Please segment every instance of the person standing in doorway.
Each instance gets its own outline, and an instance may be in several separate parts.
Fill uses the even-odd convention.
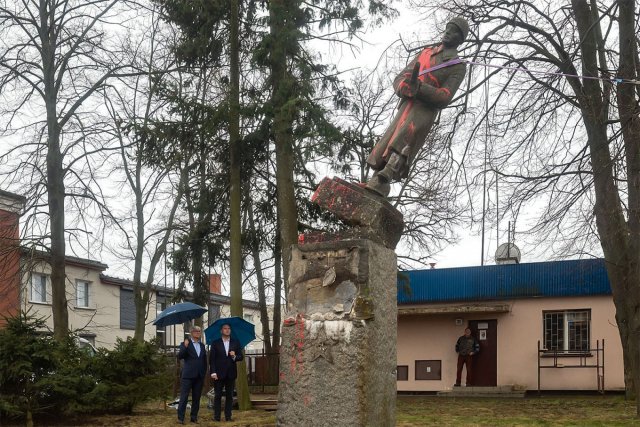
[[[237,373],[236,362],[243,360],[242,348],[239,341],[231,338],[231,328],[229,324],[223,324],[221,327],[221,338],[216,340],[211,344],[210,355],[210,369],[211,377],[214,381],[214,388],[215,392],[214,403],[214,421],[220,421],[221,415],[221,401],[223,387],[225,391],[225,407],[224,411],[226,421],[231,421],[233,398],[233,394]]]
[[[472,366],[473,356],[479,352],[479,343],[474,336],[472,336],[470,328],[466,328],[463,335],[458,338],[455,346],[455,350],[458,354],[456,381],[454,386],[459,387],[461,384],[461,379],[463,367],[466,364],[466,386],[473,386],[473,371]]]
[[[178,355],[178,359],[184,360],[184,365],[182,370],[180,388],[180,397],[178,409],[178,423],[184,424],[184,420],[189,393],[191,392],[192,397],[192,401],[190,417],[191,422],[197,423],[200,400],[201,395],[207,368],[207,360],[206,349],[204,345],[201,341],[202,332],[200,326],[192,326],[190,330],[191,337],[186,339],[180,345]]]

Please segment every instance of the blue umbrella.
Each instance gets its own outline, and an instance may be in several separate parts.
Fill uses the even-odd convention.
[[[157,317],[153,323],[155,325],[159,327],[164,327],[169,325],[185,323],[186,322],[199,317],[203,314],[207,312],[206,308],[190,302],[183,302],[171,306],[162,311]]]
[[[204,330],[207,344],[211,344],[215,340],[221,337],[221,328],[224,324],[228,324],[231,328],[231,336],[240,342],[241,346],[244,347],[256,338],[255,332],[255,328],[253,324],[239,317],[230,317],[226,318],[220,318]]]

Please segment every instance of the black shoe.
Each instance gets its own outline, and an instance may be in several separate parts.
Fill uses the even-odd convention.
[[[225,418],[226,423],[227,422],[230,422],[234,420],[231,418]]]
[[[221,421],[221,419],[219,418],[214,417],[213,420],[216,421]]]
[[[454,387],[458,387],[462,386],[458,383],[454,384]]]
[[[198,421],[197,420],[193,420],[193,419],[189,422],[196,424],[198,424]]]
[[[180,419],[176,422],[179,424],[184,424],[184,420],[180,420]]]

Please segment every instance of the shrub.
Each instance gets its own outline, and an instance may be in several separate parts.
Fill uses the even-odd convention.
[[[163,356],[159,354],[157,346],[153,343],[145,342],[141,343],[130,338],[125,341],[118,339],[115,350],[111,351],[100,349],[93,359],[92,364],[93,373],[98,382],[96,386],[87,397],[92,403],[93,412],[122,413],[131,413],[134,407],[139,403],[153,399],[166,397],[171,383],[171,379]]]
[[[85,373],[89,358],[77,349],[71,338],[62,343],[56,341],[51,337],[38,332],[45,328],[44,318],[37,318],[27,312],[22,311],[14,317],[6,319],[7,327],[0,330],[0,414],[26,419],[27,425],[31,424],[34,416],[45,411],[49,415],[56,415],[73,413],[84,407],[81,396],[93,388],[95,381]]]
[[[30,426],[38,415],[45,413],[48,419],[67,418],[94,413],[131,413],[136,404],[152,399],[168,396],[172,378],[166,358],[159,353],[156,345],[148,342],[140,343],[131,339],[124,341],[118,340],[115,350],[100,349],[93,358],[77,345],[72,335],[62,342],[55,341],[52,337],[41,332],[46,329],[45,320],[31,315],[27,312],[22,312],[14,317],[6,319],[7,327],[0,330],[0,419],[6,417],[23,419]]]

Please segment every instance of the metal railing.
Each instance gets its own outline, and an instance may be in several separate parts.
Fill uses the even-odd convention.
[[[603,395],[605,391],[605,357],[604,359],[605,339],[600,340],[596,340],[596,348],[586,350],[578,352],[569,352],[558,350],[548,350],[541,347],[538,339],[538,392],[540,395],[541,389],[541,370],[547,368],[594,368],[596,372],[597,391]],[[541,360],[551,360],[551,364],[544,364]]]

